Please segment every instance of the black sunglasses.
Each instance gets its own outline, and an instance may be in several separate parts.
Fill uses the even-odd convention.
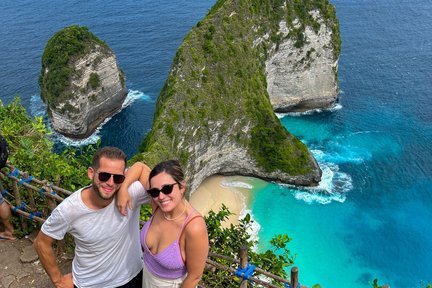
[[[115,184],[120,184],[124,182],[125,178],[125,176],[121,174],[113,174],[106,172],[98,172],[98,177],[99,181],[103,182],[107,182],[111,177],[112,176],[113,176],[113,180]]]
[[[153,188],[152,188],[146,191],[151,195],[151,197],[155,198],[159,197],[160,193],[161,192],[166,195],[172,193],[174,185],[178,184],[179,183],[175,183],[171,184],[167,184],[163,186],[162,187],[161,189]]]

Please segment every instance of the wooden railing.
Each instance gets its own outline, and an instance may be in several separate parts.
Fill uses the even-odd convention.
[[[299,287],[298,276],[298,267],[291,267],[291,281],[268,272],[258,267],[252,267],[248,261],[248,254],[246,246],[242,246],[239,251],[239,259],[232,258],[227,256],[210,252],[209,253],[206,263],[218,269],[233,273],[234,275],[239,277],[247,281],[242,281],[240,285],[241,288],[245,288],[248,287],[248,281],[256,283],[264,287],[268,287],[277,288],[282,287],[271,283],[268,279],[272,279],[280,283],[282,283],[283,287]],[[223,265],[215,261],[211,260],[211,258],[217,258],[232,262],[239,266],[237,269]],[[257,277],[257,273],[263,275],[266,280]],[[248,270],[252,272],[254,276],[251,276],[252,273],[249,273]]]
[[[45,222],[46,219],[59,203],[63,201],[66,197],[72,194],[72,192],[52,184],[45,180],[40,180],[30,176],[28,172],[23,172],[8,163],[7,166],[9,173],[5,173],[4,170],[0,170],[0,191],[13,212],[19,215],[21,227],[26,230],[28,221],[35,221],[41,223]],[[297,288],[306,286],[299,286],[298,277],[298,267],[292,267],[290,280],[288,280],[263,270],[258,267],[253,267],[248,262],[248,255],[246,246],[239,248],[239,254],[238,259],[232,258],[227,256],[209,252],[207,263],[207,269],[218,269],[233,273],[233,277],[237,276],[242,280],[240,286],[242,288],[248,287],[248,282],[253,282],[264,287],[284,287]],[[231,266],[225,266],[211,259],[220,259],[231,262],[239,268],[236,269]],[[3,185],[9,178],[12,182],[12,191],[7,191],[4,187],[7,185]],[[37,202],[46,201],[44,207],[44,211],[38,211],[37,206]],[[279,286],[272,284],[275,281],[282,284]],[[257,277],[257,273],[263,275]],[[15,201],[10,201],[12,197]]]

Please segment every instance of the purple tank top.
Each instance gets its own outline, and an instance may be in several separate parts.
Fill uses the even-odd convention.
[[[141,231],[141,244],[143,248],[143,252],[144,264],[151,273],[161,278],[170,279],[176,279],[181,277],[185,275],[187,271],[186,266],[182,258],[179,241],[179,238],[188,219],[189,219],[189,214],[183,223],[176,240],[167,247],[162,251],[154,255],[147,246],[146,242],[145,240],[151,223],[153,219],[153,215],[144,225]]]

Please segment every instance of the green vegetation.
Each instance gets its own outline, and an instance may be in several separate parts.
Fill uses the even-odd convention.
[[[313,172],[307,147],[283,128],[272,110],[267,91],[264,62],[273,44],[279,44],[284,38],[278,33],[280,21],[285,20],[292,32],[286,37],[292,37],[299,48],[304,44],[303,32],[306,26],[310,26],[317,31],[320,24],[310,15],[310,11],[317,10],[323,15],[323,20],[334,32],[335,37],[334,44],[335,58],[340,54],[340,35],[334,8],[328,1],[308,0],[287,1],[283,0],[241,0],[229,1],[219,0],[209,11],[206,17],[196,25],[186,37],[176,53],[170,74],[158,98],[152,131],[146,136],[139,150],[144,153],[135,159],[144,159],[152,165],[167,158],[181,158],[184,166],[196,157],[188,148],[197,143],[208,142],[215,138],[222,138],[248,150],[251,158],[256,160],[257,165],[270,172],[279,170],[294,176]],[[189,167],[188,175],[193,175],[203,167]],[[311,50],[303,61],[311,62],[315,51]],[[298,28],[293,27],[293,20],[297,18]]]
[[[93,72],[93,73],[90,74],[89,83],[88,81],[88,86],[92,88],[90,89],[97,89],[99,86],[100,88],[101,82],[98,74]]]
[[[65,98],[70,97],[72,94],[66,91],[69,86],[69,82],[72,75],[78,73],[71,64],[73,60],[90,51],[97,44],[110,52],[110,48],[105,43],[89,31],[87,27],[72,25],[61,30],[54,35],[48,42],[44,50],[42,57],[42,68],[39,77],[39,83],[41,90],[41,97],[50,107],[54,107]],[[99,85],[94,76],[90,81],[90,85],[95,88]]]
[[[248,249],[249,264],[250,263],[281,277],[287,278],[286,268],[294,263],[294,259],[286,245],[292,240],[285,234],[275,235],[270,242],[272,248],[264,252],[260,253],[254,252],[252,248],[258,243],[252,240],[251,236],[248,232],[253,221],[248,213],[237,226],[232,224],[227,228],[222,228],[220,223],[226,220],[231,213],[224,205],[218,213],[211,211],[205,218],[208,230],[210,245],[210,252],[219,254],[234,258],[238,258],[239,248],[245,245]],[[210,271],[205,271],[203,276],[202,283],[205,287],[239,287],[241,279],[233,276],[231,273],[217,269],[217,273]],[[226,260],[215,258],[213,260],[225,266],[232,267],[236,269],[238,265]]]
[[[73,191],[82,186],[89,183],[87,176],[87,167],[91,165],[91,159],[96,146],[90,146],[80,149],[67,149],[60,154],[53,152],[53,142],[49,139],[50,133],[43,122],[42,117],[30,118],[21,103],[20,99],[16,97],[13,102],[6,106],[0,101],[0,133],[8,142],[10,150],[9,160],[11,164],[17,167],[22,171],[28,171],[32,176],[41,180],[45,179],[54,184],[68,190]],[[38,211],[46,210],[46,200],[40,197],[35,197],[35,201],[40,210]],[[26,234],[35,228],[35,224],[29,227],[29,231],[22,231],[17,228],[17,236],[21,236]],[[6,189],[11,192],[10,182],[5,182]]]
[[[8,141],[10,149],[9,162],[23,171],[28,171],[32,176],[41,180],[45,179],[54,184],[68,190],[73,191],[89,183],[86,171],[91,162],[93,154],[98,145],[85,147],[79,150],[68,149],[59,154],[53,151],[53,142],[49,139],[50,133],[43,123],[41,117],[30,118],[21,103],[18,97],[6,107],[0,100],[0,133]],[[225,206],[217,213],[212,211],[205,219],[207,224],[210,242],[211,252],[225,255],[238,259],[238,250],[241,245],[245,245],[250,248],[256,244],[252,239],[248,229],[252,222],[248,214],[238,225],[231,225],[227,228],[221,228],[221,222],[227,219],[231,212]],[[286,277],[285,268],[293,264],[293,259],[286,245],[291,239],[286,235],[276,235],[270,244],[274,248],[263,253],[256,253],[249,248],[250,262],[259,267],[282,277]],[[216,272],[206,271],[203,280],[206,287],[237,287],[240,280],[221,270]],[[18,217],[13,217],[12,221],[16,229],[15,234],[19,237],[26,235],[38,226],[35,222],[27,222],[32,224],[26,231],[22,231],[19,225]],[[49,214],[46,200],[35,193],[35,201],[39,211],[46,211],[45,215]],[[149,206],[143,206],[141,216],[141,220],[148,220],[151,212]],[[219,263],[236,268],[233,263],[214,259]],[[10,181],[5,181],[6,188],[11,192]],[[70,238],[67,245],[74,245]],[[20,189],[23,194],[25,189]]]
[[[123,70],[121,69],[119,69],[119,78],[123,89],[124,87],[125,89],[125,75]]]

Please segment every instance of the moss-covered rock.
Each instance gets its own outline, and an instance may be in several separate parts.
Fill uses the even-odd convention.
[[[63,29],[55,34],[47,43],[42,58],[42,67],[39,82],[42,100],[47,103],[48,111],[54,129],[60,133],[73,138],[83,138],[89,136],[101,122],[120,109],[127,94],[123,73],[116,63],[115,55],[107,44],[94,35],[85,27],[73,25]]]
[[[265,62],[283,37],[292,37],[297,45],[296,49],[302,49],[302,29],[319,25],[309,13],[315,10],[334,18],[327,20],[336,22],[334,13],[328,13],[329,2],[325,1],[220,0],[215,4],[206,17],[195,26],[186,37],[179,48],[175,57],[167,80],[158,98],[152,129],[144,140],[140,150],[144,153],[135,156],[135,160],[143,160],[152,165],[169,158],[177,158],[184,164],[192,191],[207,177],[213,174],[226,174],[249,175],[280,182],[302,185],[317,185],[321,176],[321,170],[305,145],[287,131],[274,114],[267,90],[267,81],[265,71]],[[280,34],[279,22],[295,23],[293,19],[302,24],[287,36]],[[340,42],[335,40],[333,49],[336,56],[339,52]]]

